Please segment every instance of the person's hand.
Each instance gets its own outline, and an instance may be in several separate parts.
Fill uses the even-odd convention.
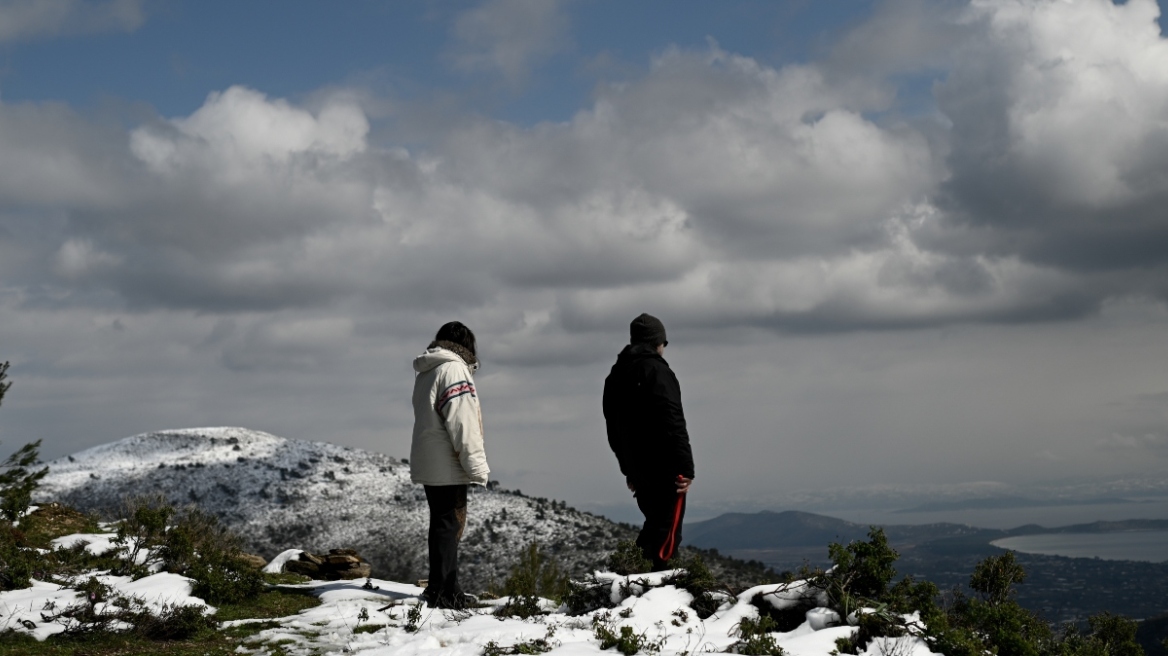
[[[693,481],[693,478],[686,478],[679,475],[676,481],[677,493],[680,494],[686,494],[689,488]]]

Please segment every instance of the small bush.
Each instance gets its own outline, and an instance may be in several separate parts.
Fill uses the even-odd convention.
[[[146,575],[148,571],[140,561],[152,549],[160,546],[166,533],[168,522],[175,512],[175,508],[160,495],[131,497],[123,503],[122,518],[118,523],[115,537],[113,541],[122,550],[124,562],[114,570],[115,574],[132,576],[136,578]]]
[[[840,637],[835,640],[835,649],[831,652],[832,656],[840,654],[846,654],[855,655],[859,654],[859,649],[855,639],[854,633],[849,637]]]
[[[150,570],[140,562],[152,552],[166,571],[184,575],[194,580],[193,593],[211,604],[236,603],[255,597],[264,587],[263,574],[238,560],[241,541],[212,515],[192,506],[177,510],[160,495],[131,498],[124,505],[124,518],[119,522],[115,542],[121,545],[124,559],[115,569],[115,573],[137,577],[145,575]]]
[[[567,591],[567,577],[556,559],[547,554],[537,543],[531,543],[504,586],[504,593],[535,594],[558,602],[562,600]]]
[[[482,656],[502,656],[543,654],[559,646],[559,642],[553,639],[555,632],[555,625],[549,625],[544,636],[515,644],[508,647],[504,647],[493,641],[488,642]]]
[[[978,563],[970,580],[970,589],[982,594],[984,599],[990,604],[995,605],[1007,602],[1012,595],[1014,586],[1025,581],[1026,574],[1022,566],[1016,562],[1013,552],[1008,551],[1002,555],[994,557],[989,557]]]
[[[37,567],[43,560],[35,550],[27,547],[23,533],[8,523],[0,521],[0,591],[14,590],[29,587]]]
[[[41,480],[49,472],[47,467],[36,470],[30,469],[39,463],[39,448],[41,441],[37,440],[24,446],[8,457],[0,467],[4,470],[0,475],[0,518],[10,523],[15,522],[27,511],[31,502],[31,496]]]
[[[609,571],[622,575],[630,575],[650,572],[652,568],[652,562],[645,558],[643,551],[635,542],[628,540],[622,540],[617,543],[616,549],[607,557],[606,566]]]
[[[712,615],[721,606],[721,601],[716,598],[713,593],[720,585],[706,565],[700,554],[695,552],[675,563],[671,563],[677,568],[685,570],[669,582],[688,591],[694,598],[690,605],[701,619],[705,619]]]
[[[192,593],[212,604],[237,603],[253,598],[263,590],[265,585],[260,572],[234,560],[221,560],[201,559],[184,573],[195,581]]]
[[[867,542],[856,540],[845,546],[838,543],[830,543],[829,555],[836,567],[823,577],[821,582],[825,584],[835,610],[845,617],[857,608],[884,600],[888,590],[888,585],[896,574],[893,564],[900,555],[889,546],[883,528],[872,526],[869,532]]]
[[[593,618],[592,622],[594,637],[599,641],[601,650],[606,650],[615,647],[617,651],[626,656],[631,656],[643,650],[650,655],[660,652],[664,639],[650,640],[645,633],[636,633],[632,627],[626,626],[616,627],[608,613],[604,613]]]
[[[509,601],[498,609],[497,614],[527,618],[542,613],[538,598],[543,597],[559,602],[568,596],[570,589],[568,577],[563,573],[557,561],[542,550],[539,544],[533,542],[524,550],[503,586],[503,594],[510,596]]]
[[[538,596],[530,595],[520,595],[509,598],[507,602],[497,608],[495,614],[501,617],[516,617],[524,619],[543,614]]]
[[[217,623],[211,616],[207,615],[205,607],[194,605],[164,605],[157,614],[143,608],[132,611],[122,618],[132,624],[134,633],[152,640],[184,640],[204,630],[217,629]]]
[[[414,633],[419,630],[422,619],[422,610],[423,602],[419,600],[407,610],[406,617],[406,623],[402,628],[409,633]]]
[[[563,602],[567,606],[568,614],[576,616],[602,608],[610,608],[614,605],[611,600],[611,588],[610,584],[599,581],[591,575],[587,575],[581,580],[569,580],[568,585],[568,590]]]
[[[779,630],[774,620],[767,616],[762,616],[758,619],[743,618],[735,628],[739,639],[731,648],[734,653],[761,656],[784,656],[785,652],[770,634]]]
[[[15,522],[26,513],[31,501],[32,493],[49,471],[47,467],[38,470],[30,469],[39,464],[39,448],[41,441],[37,440],[22,447],[6,459],[0,466],[0,501],[0,519],[10,524]],[[0,364],[0,405],[7,391],[12,387],[12,382],[5,382],[10,364],[6,361]]]

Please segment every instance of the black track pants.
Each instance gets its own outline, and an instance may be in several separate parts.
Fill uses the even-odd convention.
[[[458,582],[458,547],[466,522],[467,498],[468,485],[431,486],[424,486],[429,507],[430,519],[428,536],[429,558],[429,580],[425,596],[436,605],[445,605],[457,602],[463,594]]]
[[[641,548],[646,558],[652,561],[654,571],[666,569],[666,562],[660,558],[660,550],[669,538],[673,526],[677,500],[681,497],[681,515],[678,519],[673,538],[676,544],[681,543],[681,526],[684,516],[686,495],[678,495],[675,482],[669,481],[664,483],[637,483],[635,493],[638,506],[645,518],[645,522],[636,542]]]

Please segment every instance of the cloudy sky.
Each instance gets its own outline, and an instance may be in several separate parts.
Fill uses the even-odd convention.
[[[727,0],[720,2],[561,0],[246,3],[181,0],[1,0],[0,5],[0,353],[15,384],[0,412],[0,454],[39,438],[46,459],[150,430],[226,424],[408,456],[413,358],[446,320],[461,319],[477,332],[484,365],[479,376],[492,472],[505,486],[618,515],[631,506],[604,437],[599,393],[632,318],[645,310],[665,321],[671,343],[665,354],[681,381],[697,462],[694,513],[782,506],[826,488],[1041,482],[1163,475],[1168,469],[1168,51],[1160,17],[1168,0],[837,0]]]

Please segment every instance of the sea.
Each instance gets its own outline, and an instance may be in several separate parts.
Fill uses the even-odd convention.
[[[993,546],[1025,553],[1081,558],[1098,558],[1106,560],[1126,560],[1159,563],[1168,562],[1168,531],[1126,531],[1110,533],[1064,533],[1014,536],[992,542]]]
[[[1168,519],[1168,498],[1159,497],[1112,504],[1072,505],[950,510],[931,512],[907,512],[892,510],[856,509],[828,509],[811,511],[863,524],[897,525],[902,524],[956,523],[985,528],[1009,529],[1029,524],[1035,524],[1049,528],[1103,521],[1114,521],[1132,519]]]

